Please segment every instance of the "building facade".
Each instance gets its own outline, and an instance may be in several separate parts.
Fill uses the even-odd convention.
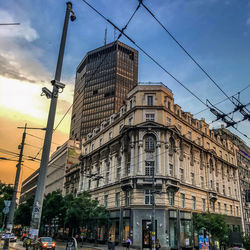
[[[37,184],[39,172],[39,169],[38,169],[35,171],[28,177],[22,182],[21,192],[20,195],[19,204],[26,202],[28,199],[35,195]]]
[[[191,218],[194,212],[207,212],[225,214],[228,225],[234,230],[239,230],[241,226],[241,214],[239,198],[239,191],[237,187],[237,160],[235,152],[235,147],[230,140],[222,139],[209,129],[209,125],[205,121],[194,119],[192,114],[182,111],[180,106],[174,103],[173,93],[161,83],[154,85],[139,85],[129,92],[125,105],[121,107],[119,112],[112,115],[96,129],[89,133],[83,143],[79,181],[79,192],[86,190],[92,194],[92,198],[96,199],[110,211],[111,224],[108,233],[113,241],[123,242],[128,235],[132,240],[134,246],[140,249],[149,247],[152,212],[152,174],[155,173],[155,183],[157,192],[155,197],[156,211],[155,223],[156,227],[156,236],[160,241],[162,249],[191,248],[199,243],[193,237]]]
[[[87,53],[81,63],[77,68],[76,75],[74,96],[71,125],[70,136],[71,139],[80,139],[95,128],[100,125],[102,121],[106,119],[111,115],[119,111],[128,92],[137,85],[138,77],[138,52],[132,48],[118,41],[101,47]]]
[[[52,193],[50,192],[56,191],[60,191],[63,195],[65,192],[64,188],[65,180],[65,175],[68,170],[69,169],[74,165],[79,163],[80,149],[80,143],[77,141],[71,140],[67,140],[62,146],[58,147],[56,151],[51,155],[48,165],[47,171],[47,175],[45,187],[45,194]]]
[[[250,148],[237,136],[233,134],[228,130],[224,128],[222,128],[214,131],[218,134],[223,138],[229,138],[237,147],[237,159],[238,173],[239,171],[238,178],[239,184],[240,196],[242,219],[242,227],[243,231],[246,235],[250,235],[250,205],[246,200],[246,191],[250,189]]]

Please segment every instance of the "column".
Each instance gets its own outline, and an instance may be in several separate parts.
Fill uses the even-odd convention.
[[[166,176],[169,176],[170,175],[169,170],[169,147],[167,142],[165,145],[166,152],[165,150],[165,172]]]
[[[142,163],[143,156],[142,158],[143,150],[143,143],[141,142],[139,142],[138,147],[139,148],[138,153],[138,175],[142,175],[142,164],[143,162]]]
[[[213,168],[213,181],[214,185],[213,189],[216,191],[217,184],[216,183],[216,161],[214,161]]]
[[[160,148],[161,150],[161,146],[160,142],[158,142],[156,148],[156,175],[160,175],[161,173],[161,153]]]
[[[80,172],[80,178],[79,183],[78,192],[81,192],[82,190],[83,174],[81,173],[81,169]]]
[[[175,178],[178,178],[179,167],[178,156],[177,151],[178,150],[174,149],[174,174]]]
[[[133,141],[130,145],[131,150],[130,155],[131,159],[130,160],[130,176],[133,176],[134,174],[134,167],[135,163],[134,165],[135,159],[135,150],[134,143]]]
[[[120,152],[121,154],[121,178],[125,177],[125,153],[122,148]]]

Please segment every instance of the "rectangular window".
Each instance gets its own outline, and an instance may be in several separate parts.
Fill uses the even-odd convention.
[[[133,105],[133,100],[131,98],[130,103],[130,109],[132,109]]]
[[[129,206],[130,204],[130,191],[127,190],[125,193],[125,202],[126,206]]]
[[[104,198],[104,207],[107,208],[108,206],[108,195],[105,195]]]
[[[180,179],[183,183],[184,179],[184,169],[180,168]]]
[[[216,183],[216,190],[219,194],[219,183]]]
[[[213,201],[211,201],[211,206],[212,212],[215,212],[215,202]]]
[[[225,189],[225,185],[223,185],[223,195],[226,195]]]
[[[201,187],[204,188],[204,177],[202,176],[200,177],[201,181]]]
[[[218,202],[218,213],[221,213],[221,204],[222,203]]]
[[[170,191],[171,192],[168,192],[169,201],[169,205],[172,206],[174,206],[174,192]]]
[[[169,170],[170,176],[173,176],[173,165],[171,164],[169,164]]]
[[[92,152],[95,148],[95,145],[93,143],[92,146]]]
[[[204,198],[202,198],[202,209],[204,213],[206,210],[206,202]]]
[[[233,215],[233,208],[231,204],[230,207],[230,214]]]
[[[166,120],[166,124],[167,126],[171,126],[171,118],[167,117]]]
[[[100,146],[102,146],[103,142],[103,138],[100,138]]]
[[[153,106],[153,96],[147,96],[147,105],[149,106]]]
[[[154,166],[154,161],[145,161],[145,175],[148,176],[153,176]]]
[[[149,113],[147,114],[146,115],[146,121],[155,121],[155,114]]]
[[[196,208],[196,197],[194,196],[192,196],[192,209],[195,210]]]
[[[180,196],[181,194],[181,208],[185,208],[185,194],[181,193]]]
[[[195,178],[194,173],[191,173],[191,181],[192,185],[195,185]]]
[[[207,142],[207,149],[210,149],[210,144],[211,143]]]
[[[152,195],[151,190],[145,190],[145,204],[147,205],[152,204],[153,200],[152,197],[153,199]]]
[[[197,139],[197,144],[200,145],[201,145],[201,138],[199,136]]]
[[[121,167],[119,167],[121,166],[117,167],[117,169],[116,176],[118,182],[120,179],[121,171]]]
[[[192,132],[190,131],[189,130],[187,136],[189,140],[192,140]]]
[[[116,207],[119,207],[120,205],[120,192],[118,192],[117,194],[116,192],[115,201]]]
[[[236,216],[239,216],[239,210],[237,205],[236,208]]]
[[[224,211],[226,215],[227,213],[227,204],[224,204]]]
[[[228,187],[229,196],[231,196],[231,187]]]
[[[182,131],[182,126],[178,124],[177,127],[177,128],[181,133]]]

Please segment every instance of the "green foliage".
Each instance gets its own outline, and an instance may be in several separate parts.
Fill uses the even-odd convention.
[[[0,181],[0,227],[2,227],[2,225],[4,214],[2,212],[5,206],[4,204],[4,200],[11,200],[13,191],[13,187],[10,186],[5,184]]]
[[[17,225],[22,225],[22,227],[31,225],[30,224],[32,211],[34,200],[34,196],[33,196],[26,201],[26,202],[19,205],[15,212],[14,219],[14,224]]]
[[[250,249],[250,236],[245,236],[247,235],[243,236],[243,244],[246,249]]]
[[[64,211],[65,202],[63,196],[62,196],[60,191],[54,191],[51,193],[47,194],[43,202],[42,219],[42,224],[51,224],[52,219],[56,218],[56,217],[60,218],[60,219],[65,217],[65,209]]]
[[[229,233],[227,225],[224,216],[219,214],[213,214],[207,213],[205,214],[193,214],[193,223],[195,231],[198,232],[203,228],[206,228],[207,232],[209,232],[211,236],[213,241],[217,240],[221,242],[225,242],[228,238],[228,233]]]
[[[45,198],[43,203],[42,220],[42,225],[51,224],[52,220],[57,217],[59,220],[59,226],[64,227],[62,226],[68,227],[72,229],[76,229],[81,226],[90,225],[103,225],[107,223],[109,215],[108,211],[104,207],[99,205],[97,200],[92,200],[91,196],[88,192],[84,192],[76,198],[71,194],[67,195],[63,197],[60,192],[56,191],[48,194]]]

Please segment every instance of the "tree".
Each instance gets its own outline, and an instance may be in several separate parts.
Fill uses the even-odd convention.
[[[228,233],[229,233],[227,224],[226,223],[225,218],[223,215],[206,213],[207,214],[193,214],[193,222],[194,228],[197,233],[203,228],[206,228],[207,232],[210,233],[213,242],[215,241],[219,241],[220,243],[225,242],[227,241],[228,237]]]
[[[2,227],[4,215],[2,211],[3,211],[4,207],[5,207],[4,200],[11,200],[13,192],[13,187],[10,186],[5,184],[0,181],[0,227]]]
[[[26,202],[19,205],[15,212],[14,219],[14,224],[17,225],[21,225],[22,227],[26,226],[30,226],[31,217],[32,213],[32,211],[34,200],[34,196],[31,196]]]
[[[52,220],[59,216],[60,217],[62,216],[64,212],[63,207],[64,209],[64,199],[60,191],[54,191],[51,193],[47,194],[45,198],[43,203],[42,216],[42,223],[43,225],[47,224],[51,224]]]

